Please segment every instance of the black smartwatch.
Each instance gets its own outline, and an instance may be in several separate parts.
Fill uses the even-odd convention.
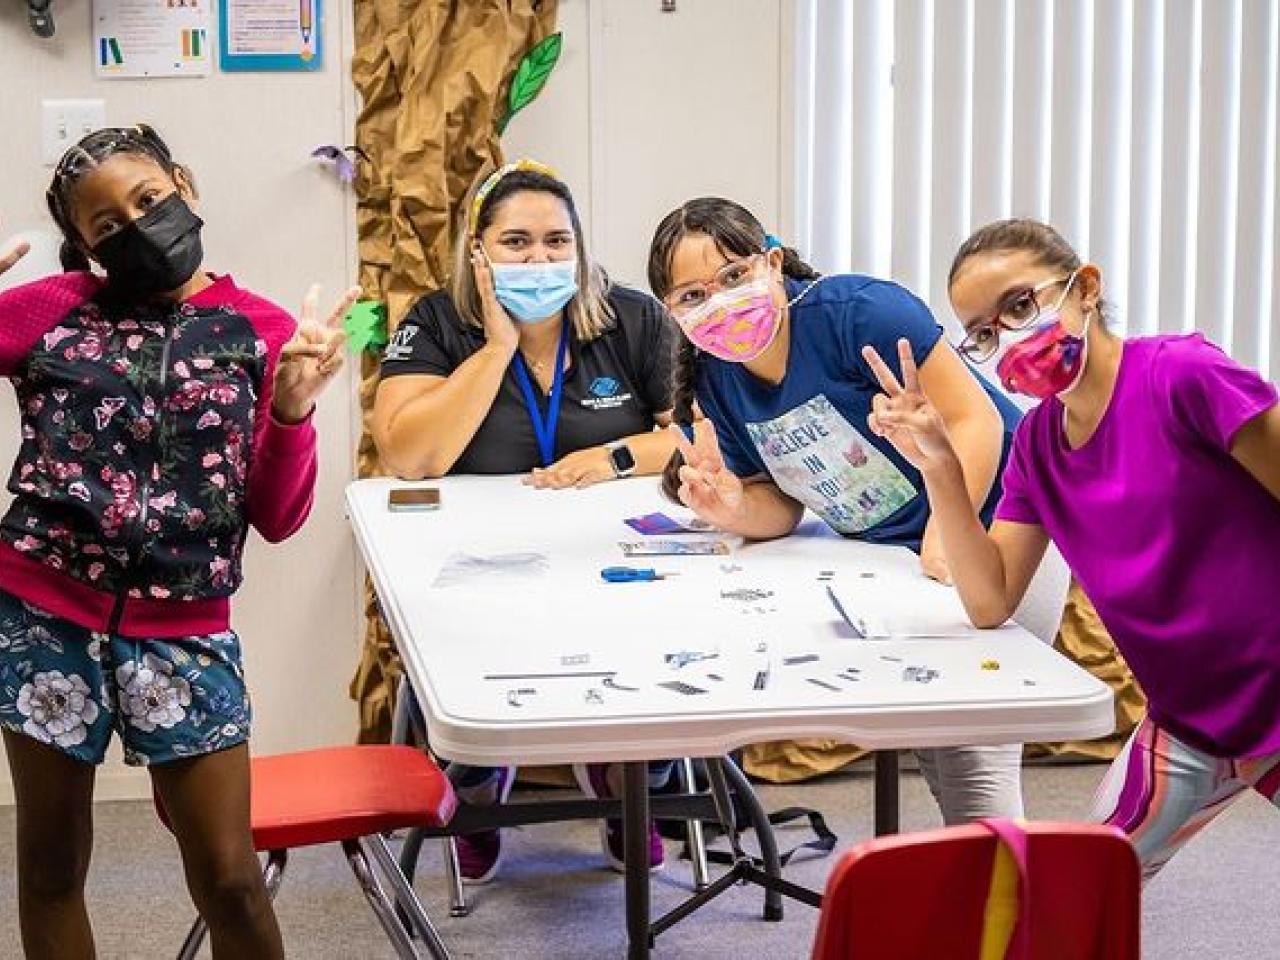
[[[636,461],[625,441],[614,441],[604,445],[617,478],[629,477],[635,471]]]

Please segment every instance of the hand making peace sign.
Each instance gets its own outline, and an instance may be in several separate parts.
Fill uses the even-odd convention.
[[[703,519],[722,529],[731,529],[741,521],[745,507],[744,486],[741,480],[725,466],[718,444],[715,428],[709,419],[700,419],[693,423],[694,441],[690,442],[679,425],[670,426],[685,462],[679,471],[680,485],[678,495],[681,501]]]
[[[11,248],[0,253],[0,276],[13,266],[24,256],[29,252],[30,246],[27,242],[20,242]]]
[[[865,346],[862,353],[885,392],[874,397],[868,424],[873,432],[889,440],[902,456],[923,473],[955,456],[946,428],[941,416],[925,395],[920,385],[917,367],[908,340],[899,339],[898,349],[903,379],[901,383],[873,347]]]
[[[362,292],[358,286],[350,288],[332,309],[326,321],[321,323],[316,320],[320,286],[313,285],[304,299],[298,326],[293,337],[282,349],[274,379],[273,413],[281,422],[296,423],[308,417],[316,399],[344,364],[341,349],[347,337],[342,327],[343,318]]]

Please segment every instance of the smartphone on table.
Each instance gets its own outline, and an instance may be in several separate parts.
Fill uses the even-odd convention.
[[[439,510],[441,503],[440,489],[433,487],[418,487],[416,488],[396,488],[389,491],[388,500],[388,509],[393,512],[428,511]]]

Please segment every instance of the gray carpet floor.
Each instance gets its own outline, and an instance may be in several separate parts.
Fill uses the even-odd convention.
[[[473,892],[474,912],[463,920],[448,917],[438,844],[427,845],[417,887],[455,957],[583,960],[624,956],[621,878],[602,867],[594,823],[542,825],[511,832],[499,881]],[[1274,957],[1280,954],[1280,860],[1274,855],[1280,835],[1280,816],[1256,795],[1248,794],[1183,851],[1144,892],[1144,957],[1172,960]],[[97,841],[89,894],[101,958],[109,960],[174,957],[191,917],[174,846],[145,803],[103,803],[97,809]],[[299,850],[293,857],[277,905],[290,956],[307,960],[378,960],[393,957],[337,849]],[[762,898],[754,888],[737,888],[660,938],[654,957],[706,959],[750,955],[752,960],[807,957],[815,929],[816,911],[790,903],[783,923],[765,923],[758,917]],[[822,809],[844,846],[870,834],[870,771],[857,770],[801,786],[759,788],[768,809],[800,803]],[[1100,766],[1028,767],[1025,780],[1029,816],[1042,819],[1073,818],[1082,813],[1104,768]],[[0,958],[20,958],[15,906],[12,809],[2,809],[0,821]],[[919,776],[906,772],[903,781],[903,829],[937,826],[937,812]],[[689,865],[674,860],[653,881],[655,911],[671,906],[688,892]],[[835,858],[793,863],[787,877],[820,887]],[[786,847],[804,837],[782,829],[779,841]]]

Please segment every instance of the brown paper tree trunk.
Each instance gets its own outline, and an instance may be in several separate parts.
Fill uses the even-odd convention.
[[[356,181],[361,286],[366,298],[385,302],[391,330],[421,295],[444,285],[462,198],[483,166],[503,161],[496,127],[503,113],[509,81],[524,53],[554,30],[557,0],[355,0],[355,54],[352,65],[353,79],[362,100],[355,140],[366,156]],[[390,634],[378,614],[372,590],[366,588],[366,633],[361,662],[350,688],[360,707],[360,742],[385,742],[389,737],[395,694],[402,670]],[[357,475],[368,478],[382,473],[368,427],[378,375],[378,358],[366,354],[362,359],[360,399],[364,424],[357,454]]]

